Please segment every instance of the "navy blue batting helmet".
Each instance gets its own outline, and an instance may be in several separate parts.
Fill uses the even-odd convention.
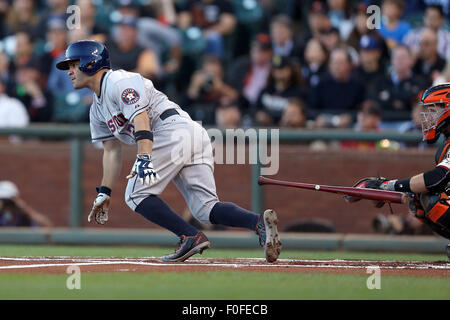
[[[66,51],[65,59],[57,63],[56,67],[61,70],[69,70],[69,62],[80,60],[79,68],[82,72],[87,74],[92,75],[104,68],[111,68],[110,63],[109,54],[107,48],[101,43],[96,41],[88,40],[84,40],[82,41],[78,41],[70,44]]]

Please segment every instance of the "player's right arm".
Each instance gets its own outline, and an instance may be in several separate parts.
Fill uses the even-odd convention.
[[[103,142],[104,151],[103,154],[103,176],[101,185],[112,189],[112,188],[120,173],[122,165],[122,147],[120,141],[116,139],[108,140]]]
[[[96,189],[98,193],[93,205],[92,209],[88,217],[88,223],[93,219],[99,224],[105,224],[108,220],[108,214],[110,202],[110,198],[113,186],[119,175],[122,165],[122,149],[120,141],[116,139],[103,141],[104,152],[103,153],[103,176],[101,186]]]

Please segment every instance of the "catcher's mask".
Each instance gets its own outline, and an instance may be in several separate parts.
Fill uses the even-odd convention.
[[[421,114],[421,119],[423,136],[423,140],[431,144],[437,141],[440,135],[450,122],[450,83],[446,84],[434,86],[426,90],[422,95],[421,102],[424,110]]]

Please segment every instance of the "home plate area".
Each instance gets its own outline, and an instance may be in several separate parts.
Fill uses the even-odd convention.
[[[8,272],[19,273],[38,273],[57,274],[66,273],[68,266],[78,266],[82,272],[193,272],[226,271],[269,272],[310,273],[366,274],[370,268],[379,268],[383,274],[410,276],[427,276],[450,277],[450,262],[444,261],[394,261],[372,260],[342,260],[338,259],[328,260],[279,259],[276,263],[267,263],[263,258],[237,258],[229,259],[207,258],[193,258],[181,263],[171,263],[163,262],[159,257],[121,258],[91,257],[60,257],[0,257],[0,273]]]

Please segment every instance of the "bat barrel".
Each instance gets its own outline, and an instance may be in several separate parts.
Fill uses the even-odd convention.
[[[365,199],[390,202],[395,203],[405,203],[405,196],[403,193],[397,192],[362,188],[333,186],[319,185],[303,183],[284,181],[276,180],[260,176],[258,179],[258,184],[261,185],[269,184],[272,185],[276,185],[306,189],[352,196]]]

